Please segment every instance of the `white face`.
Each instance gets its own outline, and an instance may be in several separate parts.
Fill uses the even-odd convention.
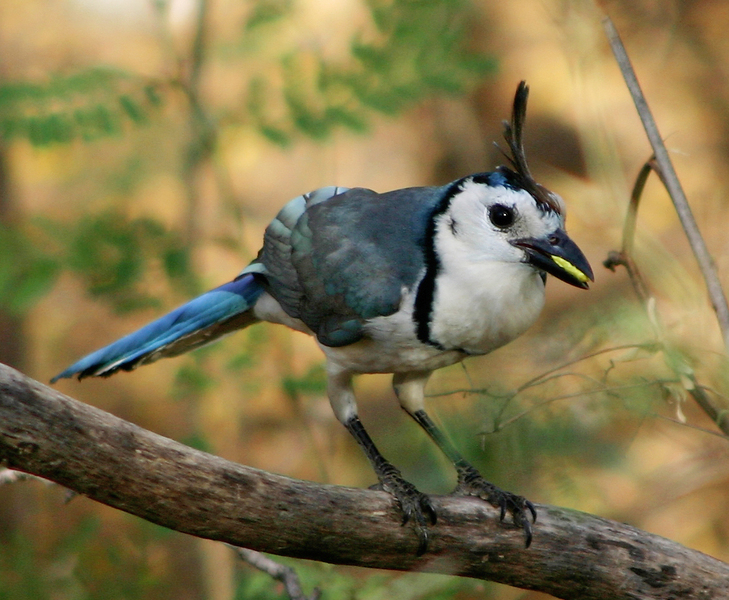
[[[528,192],[500,186],[492,187],[468,179],[463,184],[461,190],[453,199],[447,211],[439,217],[438,236],[448,247],[455,243],[461,247],[459,254],[467,253],[470,260],[479,261],[523,262],[526,256],[523,250],[511,244],[511,240],[530,238],[544,239],[556,230],[564,227],[564,215],[542,210]],[[555,200],[563,206],[561,198],[555,195]]]

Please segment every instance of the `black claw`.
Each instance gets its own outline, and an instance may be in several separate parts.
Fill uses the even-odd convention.
[[[417,555],[422,555],[427,551],[429,543],[428,523],[435,524],[437,519],[436,512],[428,496],[420,492],[410,483],[404,479],[398,471],[393,468],[382,473],[379,487],[393,496],[397,502],[402,513],[402,526],[412,521],[419,540]]]
[[[429,543],[429,533],[427,527],[420,527],[420,526],[415,528],[419,538],[419,544],[416,553],[417,556],[422,556],[427,551]]]
[[[454,493],[461,495],[476,496],[488,502],[500,510],[500,521],[503,522],[509,512],[515,526],[522,528],[525,536],[525,547],[529,548],[532,542],[532,528],[529,518],[529,513],[532,517],[531,522],[536,522],[537,512],[533,504],[524,498],[508,492],[503,491],[487,481],[471,466],[467,465],[459,470],[459,483]]]
[[[532,529],[531,525],[528,520],[524,519],[523,523],[523,527],[525,535],[525,548],[529,548],[532,542]]]
[[[431,525],[435,525],[437,522],[437,514],[434,508],[430,502],[429,500],[425,509],[425,510],[429,517],[430,523]]]
[[[386,460],[377,449],[358,418],[355,414],[344,423],[347,428],[363,449],[371,462],[380,483],[376,487],[391,494],[397,502],[402,514],[402,526],[412,520],[419,542],[417,553],[422,556],[427,550],[429,542],[428,521],[435,525],[437,516],[435,510],[428,496],[420,492],[410,483],[404,479],[398,469]]]

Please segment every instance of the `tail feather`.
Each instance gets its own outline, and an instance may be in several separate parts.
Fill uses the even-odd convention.
[[[53,378],[52,383],[60,379],[76,376],[80,379],[90,376],[108,376],[120,370],[131,370],[142,364],[152,362],[160,358],[175,356],[196,348],[257,321],[251,309],[264,289],[254,274],[245,274],[237,279],[212,290],[194,299],[144,327],[86,356]]]

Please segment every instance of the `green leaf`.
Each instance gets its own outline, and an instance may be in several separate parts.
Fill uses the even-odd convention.
[[[292,8],[292,4],[291,0],[259,0],[254,6],[245,22],[244,29],[249,32],[260,27],[280,20],[290,13]]]
[[[180,400],[186,397],[193,396],[197,396],[214,387],[216,383],[214,379],[203,369],[198,365],[190,362],[179,368],[176,374],[174,383],[176,399]]]
[[[174,279],[182,278],[190,273],[190,257],[187,248],[174,246],[163,248],[161,256],[163,260],[163,265],[166,273],[169,278]]]
[[[292,142],[292,138],[290,134],[286,132],[282,129],[268,124],[260,124],[258,128],[262,135],[278,146],[285,147],[289,146]]]
[[[99,66],[67,75],[55,74],[43,81],[12,81],[0,83],[0,134],[6,139],[24,137],[34,145],[66,144],[77,138],[90,142],[100,137],[120,134],[124,129],[124,124],[144,125],[148,122],[151,110],[162,104],[158,86],[145,79],[114,69]]]
[[[22,314],[32,307],[35,303],[48,293],[54,284],[60,269],[60,264],[55,260],[45,257],[40,257],[30,263],[24,271],[21,277],[18,277],[11,296],[8,300],[8,307],[14,314]]]
[[[358,133],[365,133],[368,129],[368,123],[363,113],[356,113],[342,107],[336,107],[332,106],[327,108],[325,114],[326,118],[330,123],[334,123],[342,125]]]
[[[60,270],[59,259],[39,249],[49,247],[38,240],[39,232],[32,229],[28,229],[0,227],[0,305],[6,310],[17,315],[23,314],[33,307],[36,302],[51,289]]]
[[[142,109],[140,104],[130,96],[125,94],[119,97],[119,102],[125,114],[134,122],[138,124],[146,124],[148,120],[146,115]]]
[[[284,391],[288,396],[293,397],[303,394],[312,395],[326,393],[326,373],[323,364],[314,365],[303,377],[296,377],[288,376],[283,378],[282,385]]]

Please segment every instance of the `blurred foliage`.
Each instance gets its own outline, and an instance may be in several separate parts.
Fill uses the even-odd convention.
[[[59,223],[43,218],[36,218],[27,225],[13,228],[0,226],[0,307],[14,314],[23,314],[32,308],[38,300],[51,290],[60,272],[64,269],[76,273],[91,296],[106,300],[119,313],[147,307],[160,307],[160,300],[147,292],[149,273],[161,274],[176,290],[190,293],[196,289],[195,278],[189,268],[189,255],[179,235],[167,230],[158,222],[149,218],[127,219],[115,209],[82,217],[74,224]]]
[[[360,132],[367,130],[371,112],[395,116],[433,94],[461,94],[495,69],[494,57],[466,48],[474,10],[466,0],[366,0],[375,31],[373,35],[358,34],[351,42],[349,61],[335,62],[316,54],[312,58],[299,51],[286,53],[266,69],[268,75],[253,76],[248,83],[249,96],[244,113],[234,118],[254,121],[263,135],[276,144],[287,145],[298,134],[320,140],[326,139],[337,126]],[[157,112],[165,96],[182,84],[179,79],[153,80],[99,64],[71,74],[53,74],[44,81],[0,81],[0,138],[9,141],[23,137],[38,146],[82,140],[91,141],[100,137],[121,134],[126,123],[138,126],[146,124]],[[278,25],[293,14],[293,1],[261,0],[253,4],[240,34],[247,35]],[[284,114],[271,112],[271,106],[285,106]],[[280,89],[270,82],[273,77],[284,79]],[[168,10],[167,3],[158,3],[158,10]],[[234,115],[239,109],[228,110],[228,116]],[[274,97],[281,93],[281,103]]]
[[[58,259],[41,248],[47,248],[39,238],[41,233],[36,230],[26,231],[20,228],[10,228],[0,224],[0,308],[12,314],[22,314],[28,310],[41,298],[50,291],[62,266]]]
[[[247,33],[251,33],[261,26],[276,22],[290,14],[294,5],[293,0],[259,0],[252,3],[253,5],[250,11],[249,15],[245,21],[244,30]]]
[[[248,111],[263,134],[276,144],[287,145],[297,133],[317,139],[326,139],[337,126],[360,132],[367,131],[371,113],[397,115],[429,96],[440,94],[456,95],[464,93],[478,81],[495,70],[495,60],[488,55],[469,49],[466,43],[475,13],[469,3],[463,0],[367,0],[373,30],[372,34],[358,33],[351,42],[348,62],[336,61],[298,51],[284,54],[279,60],[278,70],[252,78],[249,87]],[[246,23],[246,31],[284,18],[293,5],[289,2],[264,1],[258,4]],[[272,79],[282,79],[283,107],[272,101],[274,86]],[[262,19],[262,13],[271,18]]]
[[[283,389],[286,395],[293,399],[300,395],[321,395],[326,393],[326,372],[323,364],[318,364],[311,367],[302,377],[295,377],[290,375],[284,376],[282,383]]]
[[[0,559],[0,600],[51,600],[61,598],[71,600],[128,600],[134,598],[157,598],[169,593],[169,581],[160,576],[159,567],[155,568],[153,557],[156,545],[170,534],[162,528],[147,523],[133,532],[134,540],[104,532],[99,517],[85,516],[52,541],[38,539],[35,544],[28,536],[14,535],[4,541]],[[127,576],[132,571],[135,577]]]
[[[188,251],[179,235],[168,231],[157,221],[150,218],[127,219],[115,209],[94,215],[83,217],[68,230],[58,237],[68,251],[62,264],[82,278],[87,290],[92,296],[106,297],[118,312],[123,312],[153,306],[159,306],[159,301],[143,291],[144,273],[156,263],[156,271],[180,290],[190,292],[195,288],[194,277],[190,271]]]
[[[88,142],[101,137],[122,134],[126,122],[135,125],[145,124],[162,102],[157,86],[137,76],[104,66],[94,66],[69,75],[53,74],[45,81],[0,81],[0,138],[9,141],[18,138],[24,138],[37,146],[69,142],[78,139]]]
[[[585,78],[588,93],[564,103],[562,98],[583,90],[562,76],[555,54],[572,52],[577,80],[601,54],[589,48],[586,31],[602,31],[565,3],[547,2],[549,15],[534,11],[530,3],[492,5],[455,0],[365,0],[362,21],[343,32],[343,52],[332,52],[327,41],[340,31],[298,34],[319,24],[301,18],[301,0],[254,0],[224,5],[237,16],[211,23],[199,69],[199,90],[193,90],[187,31],[149,60],[149,45],[134,46],[143,67],[111,68],[88,52],[49,62],[48,70],[0,81],[0,152],[11,149],[34,181],[20,191],[20,219],[0,226],[0,310],[27,316],[67,271],[92,299],[121,312],[169,305],[200,291],[198,265],[227,271],[245,245],[241,225],[262,185],[249,185],[240,139],[272,185],[261,193],[265,203],[279,193],[282,181],[305,176],[313,162],[332,158],[308,144],[309,162],[302,168],[292,150],[281,162],[280,147],[332,139],[336,131],[371,132],[381,116],[393,117],[421,107],[415,128],[453,130],[453,140],[427,140],[432,154],[469,152],[457,120],[437,122],[427,98],[467,98],[478,138],[504,115],[488,113],[510,94],[498,86],[473,93],[495,69],[496,59],[482,48],[500,46],[513,77],[538,82],[542,114],[529,119],[529,135],[542,139],[546,154],[561,154],[564,140],[531,128],[550,110],[569,113],[574,103],[586,112],[580,136],[602,171],[587,174],[603,189],[627,176],[604,165],[609,152],[586,137],[599,130],[623,152],[644,142],[599,129],[621,127],[637,131],[609,76]],[[681,364],[701,368],[707,386],[727,389],[726,363],[716,358],[695,310],[687,320],[679,301],[694,284],[676,265],[674,233],[657,229],[669,251],[642,257],[675,330],[686,320],[698,334],[680,347],[679,360],[658,350],[648,319],[620,278],[599,276],[594,289],[573,305],[557,282],[549,284],[551,311],[517,356],[508,347],[481,363],[473,358],[464,382],[460,366],[440,373],[431,385],[450,391],[446,400],[432,406],[463,453],[497,483],[539,501],[564,503],[646,527],[649,511],[659,532],[665,523],[686,527],[682,541],[714,551],[726,545],[726,510],[707,488],[725,491],[723,446],[696,433],[700,426],[711,427],[686,399]],[[112,405],[130,419],[196,447],[298,477],[319,477],[310,455],[316,452],[334,482],[372,483],[365,460],[326,407],[322,362],[275,328],[255,327],[228,341],[107,384],[104,395],[93,395],[93,383],[73,389],[74,396]],[[97,506],[53,503],[57,490],[33,483],[4,489],[0,502],[0,600],[59,598],[202,598],[206,572],[190,538],[108,510],[96,518]],[[504,598],[497,586],[445,577],[382,574],[286,560],[299,572],[307,591],[319,586],[330,599],[442,599]],[[425,492],[450,490],[454,473],[422,432],[399,410],[386,383],[376,392],[363,381],[358,393],[367,425],[385,455],[392,457]],[[52,299],[31,315],[38,373],[104,342],[100,336],[128,330],[130,320],[90,324],[71,297],[78,290],[58,285]],[[602,190],[549,173],[569,195],[571,232],[594,255],[615,242],[623,207]],[[626,3],[661,13],[634,16],[631,39],[657,32],[647,47],[681,47],[691,23],[693,39],[710,46],[695,18],[672,19],[670,10]],[[170,208],[145,203],[185,202],[188,183],[203,181],[204,202],[198,203],[207,238],[193,251]],[[708,455],[713,466],[703,483],[662,471],[650,482],[652,460],[669,465],[682,448],[692,457]],[[239,565],[232,577],[236,599],[284,597],[270,577]],[[718,105],[717,76],[702,81],[696,60],[678,112],[662,106],[662,114],[691,115],[691,102],[704,92]],[[691,158],[703,202],[723,189],[714,179],[725,159],[714,162]],[[686,58],[670,56],[660,71],[661,90]],[[408,157],[421,168],[397,176],[433,178],[422,153]],[[690,501],[692,492],[701,509],[670,514],[671,498]],[[227,194],[239,217],[232,226],[215,204]],[[403,155],[423,137],[387,139]],[[593,96],[605,97],[604,111],[616,117],[606,128]],[[656,443],[637,460],[629,450],[646,439]],[[168,21],[174,2],[151,0]],[[698,122],[673,124],[667,131],[702,130]],[[336,159],[321,175],[348,174]],[[700,529],[707,513],[715,514],[715,532]],[[193,173],[192,153],[213,176]],[[139,74],[158,59],[161,67],[155,76]],[[71,155],[85,164],[68,176]],[[676,9],[690,13],[693,3],[668,3]],[[143,39],[164,48],[164,34]],[[292,401],[307,396],[302,410],[292,410]],[[267,159],[277,160],[278,171],[262,167]],[[704,476],[698,458],[690,474]],[[84,32],[82,18],[68,30]],[[4,51],[13,35],[0,35]],[[188,127],[191,113],[202,127]],[[726,236],[717,216],[718,240]]]

